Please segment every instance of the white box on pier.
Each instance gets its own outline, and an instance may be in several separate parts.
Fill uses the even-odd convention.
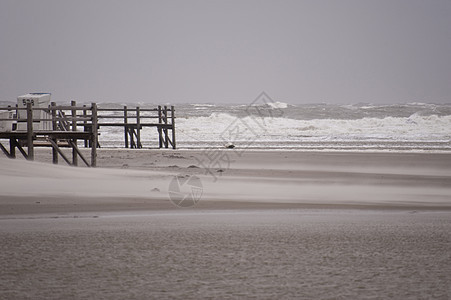
[[[25,95],[17,97],[17,102],[18,108],[27,108],[27,103],[31,103],[32,107],[36,108],[40,108],[49,109],[51,93],[30,93]],[[52,117],[49,110],[33,110],[33,130],[52,130]],[[18,110],[18,117],[17,130],[26,131],[27,129],[27,114],[26,110]]]

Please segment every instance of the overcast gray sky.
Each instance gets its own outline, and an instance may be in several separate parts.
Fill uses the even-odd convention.
[[[250,102],[263,90],[276,100],[291,103],[328,102],[332,103],[451,102],[451,0],[393,0],[231,1],[131,1],[92,0],[88,1],[38,0],[0,0],[0,100],[13,100],[23,93],[40,91],[51,92],[55,101],[102,101],[121,102],[133,101],[156,102]]]

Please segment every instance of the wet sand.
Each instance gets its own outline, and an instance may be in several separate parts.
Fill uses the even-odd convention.
[[[451,297],[451,154],[402,153],[247,152],[227,164],[217,165],[207,170],[198,164],[206,155],[197,151],[121,150],[99,150],[99,168],[93,169],[56,166],[46,163],[51,157],[46,149],[38,149],[36,163],[0,158],[0,253],[2,264],[0,271],[0,299],[54,299],[105,298],[111,299],[174,298],[194,299],[203,298],[273,298],[334,299],[365,298],[433,298],[446,299]],[[169,200],[170,183],[176,175],[186,178],[197,176],[202,184],[202,194],[196,207],[180,209]]]
[[[339,209],[301,210],[241,210],[187,210],[116,213],[86,213],[75,218],[71,216],[54,218],[33,217],[0,220],[0,254],[2,265],[0,272],[0,299],[150,299],[248,298],[269,299],[281,298],[294,299],[348,299],[365,298],[426,299],[430,298],[447,299],[451,296],[451,212],[348,210]]]

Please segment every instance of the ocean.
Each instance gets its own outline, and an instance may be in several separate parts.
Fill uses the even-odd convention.
[[[177,148],[182,149],[221,148],[232,144],[238,149],[285,150],[311,150],[364,151],[368,150],[407,151],[451,151],[451,104],[434,104],[416,103],[383,105],[361,104],[340,105],[336,104],[303,104],[295,105],[279,102],[267,102],[247,105],[239,104],[175,104]],[[100,144],[106,147],[123,147],[123,129],[117,128],[101,128]],[[143,147],[156,147],[158,138],[156,128],[145,128],[141,133]],[[121,104],[101,103],[99,107],[121,107],[122,105],[146,107],[156,107],[156,104],[141,103]]]
[[[176,116],[176,130],[177,148],[182,149],[222,148],[232,144],[238,149],[283,150],[368,151],[414,151],[447,152],[451,151],[451,104],[434,104],[418,103],[377,105],[373,104],[302,104],[295,105],[273,101],[263,93],[261,97],[249,104],[175,104]],[[124,129],[119,127],[101,127],[99,140],[101,147],[124,147]],[[158,134],[155,127],[146,127],[141,132],[141,139],[144,148],[158,148]],[[155,108],[159,105],[169,105],[171,104],[139,103],[99,103],[99,108],[122,108],[125,104],[130,108],[138,106],[142,108]],[[108,121],[122,122],[122,112],[103,112],[103,114],[118,115],[118,119],[108,119]]]

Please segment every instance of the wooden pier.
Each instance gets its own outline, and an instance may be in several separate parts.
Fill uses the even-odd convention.
[[[154,109],[144,109],[139,107],[131,108],[126,107],[120,108],[99,108],[95,102],[88,106],[77,106],[75,101],[72,101],[70,106],[58,106],[53,101],[49,107],[43,108],[33,107],[31,103],[27,103],[26,109],[16,106],[0,107],[0,111],[13,112],[13,118],[0,118],[0,122],[7,122],[11,124],[11,128],[0,130],[0,148],[5,155],[10,158],[15,158],[17,149],[27,160],[34,160],[34,147],[45,146],[52,146],[53,163],[57,164],[60,156],[69,165],[77,166],[79,157],[87,167],[96,167],[99,129],[103,127],[124,127],[124,148],[142,148],[141,131],[144,127],[156,127],[158,134],[158,148],[176,148],[175,127],[175,107],[160,106]],[[89,161],[78,148],[78,140],[83,140],[85,147],[91,148],[91,153]],[[61,147],[72,147],[72,157],[70,158],[62,151]],[[40,122],[52,123],[50,127],[43,130],[39,126]],[[9,150],[1,143],[1,139],[9,141]],[[26,118],[19,118],[19,111],[26,111]],[[42,118],[41,110],[45,112],[46,117]]]
[[[98,111],[99,127],[105,127],[109,126],[116,127],[124,127],[124,136],[125,148],[142,148],[141,137],[141,130],[145,127],[156,127],[158,132],[159,142],[159,148],[169,148],[170,145],[173,149],[176,149],[175,127],[175,111],[174,106],[158,106],[158,108],[151,109],[138,107],[132,108],[125,106],[122,108],[99,108]],[[102,114],[102,112],[111,112],[116,114],[110,115]],[[121,120],[121,122],[116,121],[112,122],[108,122],[109,119]]]

